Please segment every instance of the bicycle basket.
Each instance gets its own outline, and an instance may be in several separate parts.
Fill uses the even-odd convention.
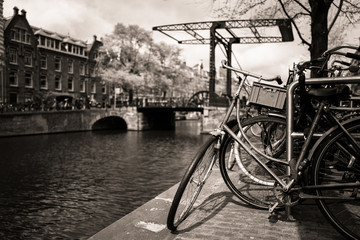
[[[286,88],[274,86],[256,82],[254,82],[253,85],[249,100],[249,103],[255,105],[264,106],[277,109],[283,109],[286,97]]]

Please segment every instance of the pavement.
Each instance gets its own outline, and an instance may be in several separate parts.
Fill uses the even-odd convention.
[[[270,239],[268,240],[290,239],[294,240],[299,239],[318,239],[316,240],[344,239],[328,222],[317,207],[314,201],[310,200],[306,200],[302,204],[292,208],[292,213],[295,221],[290,222],[284,220],[284,213],[280,212],[277,220],[274,221],[269,219],[270,213],[266,210],[261,210],[253,208],[239,200],[232,194],[223,181],[219,170],[216,166],[210,177],[206,183],[198,199],[199,205],[179,227],[177,232],[173,233],[166,228],[166,221],[169,208],[178,185],[177,184],[140,207],[89,238],[91,240],[140,240],[144,239],[149,240],[189,240],[204,239],[208,240],[247,239]]]

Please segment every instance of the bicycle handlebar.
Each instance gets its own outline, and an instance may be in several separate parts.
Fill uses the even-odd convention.
[[[360,55],[355,53],[345,52],[338,51],[338,50],[346,48],[355,50],[360,51],[360,47],[350,46],[338,46],[324,52],[321,57],[318,58],[311,61],[308,61],[297,64],[297,69],[301,72],[312,67],[318,67],[320,72],[324,71],[326,67],[326,65],[329,60],[331,55],[339,55],[358,60],[360,60]],[[342,61],[335,60],[337,61],[334,61],[347,66],[352,70],[350,71],[355,71],[357,66],[352,66],[351,63],[347,63]]]
[[[256,74],[243,70],[236,68],[234,68],[228,65],[227,64],[226,60],[222,60],[221,63],[223,68],[229,69],[229,70],[243,74],[243,75],[252,77],[257,78],[264,81],[270,81],[268,82],[275,81],[280,85],[283,83],[280,76],[277,76],[273,78],[264,78],[260,75]]]
[[[334,52],[338,53],[340,53],[335,51],[345,48],[347,48],[355,50],[360,51],[360,47],[353,46],[347,45],[340,45],[342,46],[338,46],[328,50],[323,53],[322,56],[325,57],[325,56],[333,54]],[[350,58],[352,58],[351,56]]]
[[[360,60],[360,55],[352,53],[346,53],[345,56],[351,58],[358,60]]]

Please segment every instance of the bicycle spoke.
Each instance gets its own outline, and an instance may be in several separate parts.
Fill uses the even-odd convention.
[[[210,175],[211,171],[216,159],[216,151],[214,147],[218,139],[212,136],[202,147],[196,155],[184,176],[180,184],[176,193],[169,212],[167,221],[167,225],[169,229],[173,231],[177,229],[178,225],[186,219],[192,211],[196,208],[195,204],[202,189],[207,179]]]

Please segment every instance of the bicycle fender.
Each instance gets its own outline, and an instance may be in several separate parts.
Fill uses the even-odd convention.
[[[322,141],[330,135],[340,127],[336,125],[337,126],[334,126],[328,130],[316,141],[314,145],[309,152],[308,157],[309,160],[311,161],[315,152],[316,152],[317,147],[322,143]],[[356,121],[360,119],[360,117],[354,117],[356,118],[351,118],[343,122],[342,123],[343,126],[345,126],[350,123],[354,121]]]
[[[274,112],[270,112],[266,115],[273,117],[276,117],[284,119],[286,119],[286,115],[281,113]]]

